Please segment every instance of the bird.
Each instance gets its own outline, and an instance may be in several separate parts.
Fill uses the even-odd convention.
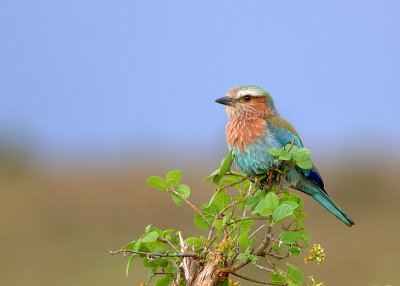
[[[235,164],[239,171],[250,177],[254,177],[261,173],[265,173],[277,166],[276,157],[270,154],[268,150],[273,148],[280,149],[284,146],[291,143],[300,148],[304,147],[302,142],[298,134],[292,125],[279,114],[272,98],[268,92],[262,88],[255,85],[244,85],[232,88],[227,92],[225,97],[219,98],[214,101],[225,106],[229,119],[226,127],[226,139],[228,147],[234,155]],[[297,166],[288,172],[285,179],[288,182],[292,182],[291,187],[311,196],[316,201],[331,213],[348,226],[354,225],[353,219],[348,215],[333,201],[325,190],[324,183],[320,174],[314,164],[311,169],[302,169]]]

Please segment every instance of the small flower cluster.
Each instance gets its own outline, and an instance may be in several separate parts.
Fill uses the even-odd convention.
[[[324,286],[326,285],[322,282],[316,283],[316,282],[312,275],[307,277],[313,282],[312,286]]]
[[[218,245],[218,249],[220,249],[222,251],[226,251],[234,248],[235,244],[234,240],[230,237],[229,237],[225,239]]]
[[[319,264],[324,261],[325,255],[324,250],[321,246],[320,244],[314,244],[312,248],[308,251],[310,252],[309,256],[304,259],[304,262],[307,264],[309,262],[316,260],[318,264]]]

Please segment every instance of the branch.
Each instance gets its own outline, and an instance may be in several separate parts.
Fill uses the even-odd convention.
[[[243,176],[240,180],[231,184],[226,185],[219,189],[221,190],[231,187],[232,187],[236,185],[241,183],[247,179],[244,177]]]
[[[260,284],[269,285],[277,285],[282,286],[287,285],[289,284],[279,284],[271,282],[267,282],[261,281],[248,277],[241,275],[237,273],[230,273],[233,275],[242,279],[252,282]]]
[[[266,225],[264,224],[262,225],[252,233],[247,237],[250,238],[253,236]]]
[[[231,175],[240,177],[244,179],[244,180],[248,180],[254,183],[255,181],[254,177],[250,177],[243,174],[230,171],[227,174],[227,175]]]
[[[258,268],[265,270],[274,274],[276,274],[276,272],[272,269],[256,264],[252,264]]]
[[[200,256],[196,253],[175,253],[171,254],[165,253],[154,253],[137,251],[125,250],[119,250],[115,251],[111,251],[109,252],[112,256],[113,255],[121,253],[125,254],[124,255],[124,256],[135,254],[144,255],[150,257],[187,257],[200,258]]]
[[[242,217],[244,218],[246,216],[247,208],[247,203],[246,201],[246,205],[245,205]],[[252,186],[251,182],[246,196],[248,198],[251,192]]]
[[[281,260],[286,258],[290,256],[290,253],[284,254],[286,255],[281,255],[275,254],[270,251],[265,255],[267,255]]]
[[[208,220],[202,213],[199,209],[184,197],[176,191],[175,190],[174,188],[171,188],[171,190],[168,190],[172,192],[185,202],[188,205],[197,213],[201,216],[204,221],[211,227],[211,223]]]
[[[215,218],[212,224],[211,225],[207,239],[208,240],[210,239],[215,229],[215,225],[216,221],[220,219],[225,211],[231,207],[232,207],[239,202],[238,201],[234,201],[232,202],[221,210]]]
[[[235,224],[241,221],[250,220],[267,220],[269,219],[268,215],[267,217],[243,217],[231,222],[227,223],[227,225],[230,225]]]
[[[190,271],[190,259],[188,258],[184,258],[181,265],[182,265],[183,268],[186,281],[191,281],[192,279],[192,277]],[[185,244],[181,233],[180,231],[178,232],[181,249],[181,252],[185,254],[188,249],[188,245]]]
[[[158,237],[160,238],[156,239],[167,244],[171,247],[177,252],[179,252],[179,250],[167,239]]]
[[[267,225],[266,233],[264,238],[262,242],[253,252],[254,255],[259,256],[264,256],[264,252],[270,243],[271,239],[270,240],[271,234],[271,226],[269,225]],[[250,259],[246,261],[242,260],[238,262],[236,266],[233,267],[234,271],[235,271],[243,267],[249,263],[250,263]]]

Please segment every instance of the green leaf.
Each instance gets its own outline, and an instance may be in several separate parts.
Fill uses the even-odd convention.
[[[221,220],[217,220],[214,225],[215,225],[215,228],[219,230],[220,229],[221,229],[223,225],[223,221]]]
[[[124,250],[133,250],[134,245],[136,242],[137,241],[133,241],[127,244],[120,249]]]
[[[136,255],[134,254],[132,254],[129,259],[126,266],[126,272],[125,270],[126,276],[128,276],[130,272],[134,261],[136,257]]]
[[[195,226],[202,230],[208,230],[209,228],[209,226],[197,212],[195,215],[195,217],[194,222]]]
[[[247,261],[248,259],[248,254],[246,253],[242,253],[238,255],[237,258],[238,260],[242,260]]]
[[[279,200],[278,196],[274,193],[273,192],[269,192],[265,197],[265,204],[266,208],[267,208],[272,211],[276,209],[277,208],[279,204]]]
[[[227,156],[223,159],[221,163],[220,168],[219,176],[222,177],[228,172],[229,172],[234,159],[233,151],[231,150],[230,150]]]
[[[304,169],[310,169],[314,166],[313,165],[311,160],[303,160],[301,161],[296,161],[296,165],[301,168]]]
[[[298,204],[296,202],[292,201],[291,201],[287,200],[289,201],[284,201],[284,204],[287,204],[291,206],[294,211],[298,206]]]
[[[237,240],[240,248],[242,249],[246,249],[250,244],[251,240],[248,238],[248,234],[246,233],[242,233],[242,234],[238,236]]]
[[[221,169],[218,169],[214,171],[214,172],[204,179],[205,182],[207,182],[216,175],[219,174],[220,170]]]
[[[309,243],[311,239],[311,235],[306,231],[304,230],[302,230],[298,232],[299,239],[300,237],[304,242],[304,243],[308,245],[308,243]]]
[[[173,170],[173,171],[168,172],[166,176],[166,180],[167,187],[171,187],[176,185],[180,182],[182,175],[181,171],[177,170]]]
[[[203,249],[204,247],[205,238],[203,237],[190,237],[186,239],[185,240],[185,244],[188,244],[190,246],[194,246],[195,250]]]
[[[166,276],[158,280],[157,281],[155,285],[156,286],[168,286],[172,280],[172,279],[171,275],[166,275]]]
[[[145,229],[145,233],[149,233],[151,228],[151,224],[150,224],[148,225],[147,225]]]
[[[175,191],[177,192],[185,198],[188,198],[190,195],[190,187],[188,185],[184,184],[180,184],[176,186]]]
[[[260,214],[265,208],[266,210],[266,204],[264,199],[260,200],[259,201],[259,202],[255,208],[253,212],[253,214]]]
[[[297,226],[298,229],[302,229],[303,227],[303,222],[307,217],[308,216],[304,213],[300,213],[296,218],[296,222]]]
[[[248,197],[247,202],[246,209],[250,209],[253,208],[259,203],[260,199],[261,198],[257,197],[251,196],[253,197]]]
[[[286,281],[285,277],[277,273],[278,274],[274,274],[272,272],[269,276],[270,282],[278,284],[282,284],[286,282]]]
[[[303,169],[311,169],[313,165],[311,160],[310,157],[310,152],[309,150],[305,148],[301,148],[296,152],[294,157],[296,165]]]
[[[297,267],[289,263],[286,263],[289,268],[288,275],[289,273],[289,279],[290,279],[294,282],[299,284],[303,282],[304,278],[303,277],[302,271]]]
[[[291,215],[293,210],[292,206],[288,204],[284,203],[283,203],[275,209],[272,215],[273,221],[276,222],[277,222]]]
[[[141,239],[141,241],[145,243],[152,242],[156,241],[158,239],[159,235],[157,231],[151,231],[151,232],[146,235],[146,236]]]
[[[172,193],[171,196],[172,199],[175,204],[179,206],[182,206],[183,202],[181,198],[177,195],[174,193]]]
[[[297,232],[289,231],[285,231],[281,233],[280,239],[283,243],[290,244],[296,244],[298,239],[298,234]]]
[[[212,178],[214,179],[212,179],[214,184],[217,185],[218,185],[222,178],[219,174],[217,174]]]
[[[232,185],[236,187],[239,187],[238,184],[239,186],[238,182],[242,181],[242,178],[238,176],[224,176],[219,183],[222,186]]]
[[[147,184],[153,188],[159,190],[165,190],[166,188],[165,180],[158,176],[152,176],[148,178],[147,179]]]
[[[300,148],[295,145],[291,143],[287,143],[289,144],[285,145],[284,150],[289,151],[290,149],[290,153],[294,154],[294,153],[298,152],[296,151],[302,148]]]
[[[248,255],[248,258],[254,263],[256,263],[259,259],[260,257],[253,254],[249,254],[251,255]]]
[[[279,156],[279,160],[285,160],[283,161],[291,160],[292,156],[291,155],[288,151],[284,150],[283,150]]]
[[[297,247],[293,246],[293,247],[288,248],[288,250],[291,254],[292,256],[296,257],[300,255],[301,254],[301,250]]]
[[[228,205],[231,201],[231,197],[226,194],[224,190],[218,190],[213,196],[209,204],[209,206],[214,206],[220,211]]]
[[[249,233],[253,224],[254,224],[254,221],[252,220],[242,220],[238,222],[237,225],[240,230],[240,231],[242,234],[245,233]]]
[[[156,261],[158,260],[150,260],[147,258],[143,258],[142,263],[143,266],[147,268],[150,268],[157,267],[157,263]]]
[[[171,239],[171,235],[173,231],[172,229],[168,229],[164,231],[163,230],[162,235],[163,237],[169,240]]]
[[[217,214],[218,216],[219,211],[216,206],[207,204],[202,204],[201,207],[201,211],[204,216],[210,221],[214,219]]]
[[[281,154],[282,150],[281,148],[280,150],[273,148],[272,148],[268,150],[268,153],[274,156],[279,156]]]

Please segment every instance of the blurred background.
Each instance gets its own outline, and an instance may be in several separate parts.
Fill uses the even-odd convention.
[[[192,225],[191,209],[175,207],[168,197],[149,189],[144,182],[149,175],[164,175],[168,170],[181,169],[184,173],[183,181],[192,187],[192,201],[199,205],[212,195],[212,186],[203,182],[204,178],[217,167],[227,151],[224,130],[227,119],[223,107],[212,102],[232,87],[243,84],[258,84],[270,92],[280,113],[295,125],[324,177],[328,192],[357,222],[353,228],[348,228],[306,197],[307,228],[313,235],[313,242],[321,242],[327,253],[326,262],[319,266],[307,265],[303,269],[328,285],[400,285],[398,250],[400,231],[399,148],[400,138],[398,112],[400,101],[400,5],[398,1],[277,1],[97,1],[1,0],[0,8],[0,285],[138,285],[147,275],[137,263],[131,276],[124,276],[125,259],[107,253],[138,237],[148,223],[163,228],[183,229],[185,237],[200,233]]]

